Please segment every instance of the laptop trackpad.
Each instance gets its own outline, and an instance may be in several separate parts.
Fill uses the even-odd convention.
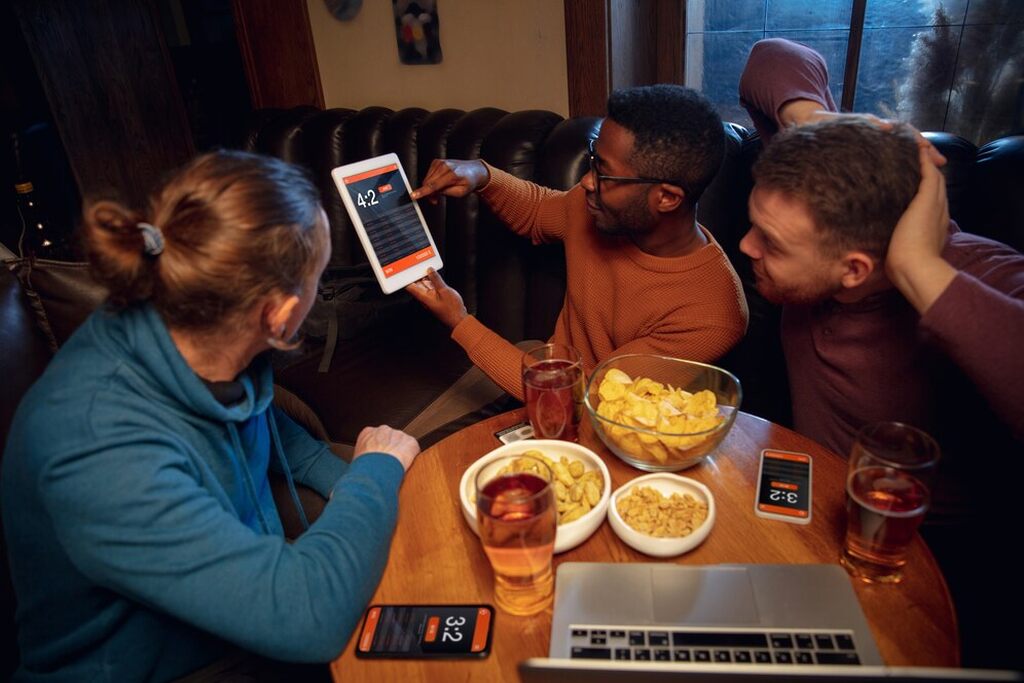
[[[655,622],[682,625],[754,625],[760,623],[752,587],[746,568],[740,567],[683,567],[677,566],[652,567],[653,609]]]

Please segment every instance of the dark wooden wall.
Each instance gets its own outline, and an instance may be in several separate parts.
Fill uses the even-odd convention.
[[[280,107],[284,108],[302,105],[324,106],[322,89],[310,25],[306,0],[233,0],[239,46],[242,53],[254,108]]]
[[[571,116],[604,116],[608,96],[613,89],[657,83],[683,83],[683,36],[685,17],[685,0],[564,0],[565,12],[569,112]]]
[[[116,196],[136,206],[141,206],[148,192],[166,171],[181,164],[193,155],[192,137],[157,18],[154,0],[12,0],[15,13],[39,74],[55,122],[83,197]]]

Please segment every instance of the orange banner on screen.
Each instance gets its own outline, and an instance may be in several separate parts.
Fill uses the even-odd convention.
[[[354,183],[379,175],[397,170],[397,164],[392,164],[387,166],[371,170],[343,178],[346,185]]]
[[[393,187],[389,182],[385,184],[378,187],[378,191],[382,194],[383,194],[390,191],[394,188]]]
[[[434,257],[435,253],[433,247],[428,246],[423,249],[384,266],[381,267],[385,277],[391,277],[421,262]]]
[[[478,610],[478,616],[474,631],[471,648],[471,652],[481,652],[486,646],[486,642],[491,616],[490,610],[482,608]]]
[[[428,619],[424,641],[427,642],[434,642],[436,639],[440,621],[439,616],[433,616]]]
[[[806,518],[808,516],[808,512],[803,510],[796,510],[780,506],[771,505],[762,503],[758,505],[758,509],[764,512],[769,512],[784,515],[802,518]]]
[[[774,451],[765,451],[765,457],[769,458],[792,461],[795,462],[806,463],[810,461],[810,456],[801,454],[790,453]]]
[[[798,490],[798,486],[794,484],[783,482],[773,481],[770,483],[770,487],[787,490],[794,491]]]
[[[374,607],[369,610],[361,639],[359,645],[359,649],[364,652],[369,652],[373,641],[373,639],[380,615],[380,608]]]

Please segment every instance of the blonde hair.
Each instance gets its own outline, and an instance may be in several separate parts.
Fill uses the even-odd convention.
[[[116,308],[149,301],[170,327],[200,332],[214,329],[247,310],[262,297],[274,291],[297,295],[318,261],[316,256],[329,246],[317,190],[302,169],[274,158],[242,152],[224,151],[201,155],[181,169],[151,198],[145,217],[114,201],[96,201],[86,208],[83,220],[83,240],[94,277],[110,289],[109,303]],[[140,222],[144,222],[157,226],[164,236],[164,249],[157,256],[146,253]]]

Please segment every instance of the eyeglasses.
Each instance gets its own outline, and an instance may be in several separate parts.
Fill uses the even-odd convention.
[[[623,183],[644,184],[659,184],[663,183],[673,185],[685,190],[681,181],[674,179],[670,179],[639,177],[631,177],[607,175],[600,174],[597,168],[597,156],[595,150],[596,139],[590,139],[588,142],[589,160],[589,168],[595,179],[595,190],[599,199],[601,192],[601,181],[610,181]]]

